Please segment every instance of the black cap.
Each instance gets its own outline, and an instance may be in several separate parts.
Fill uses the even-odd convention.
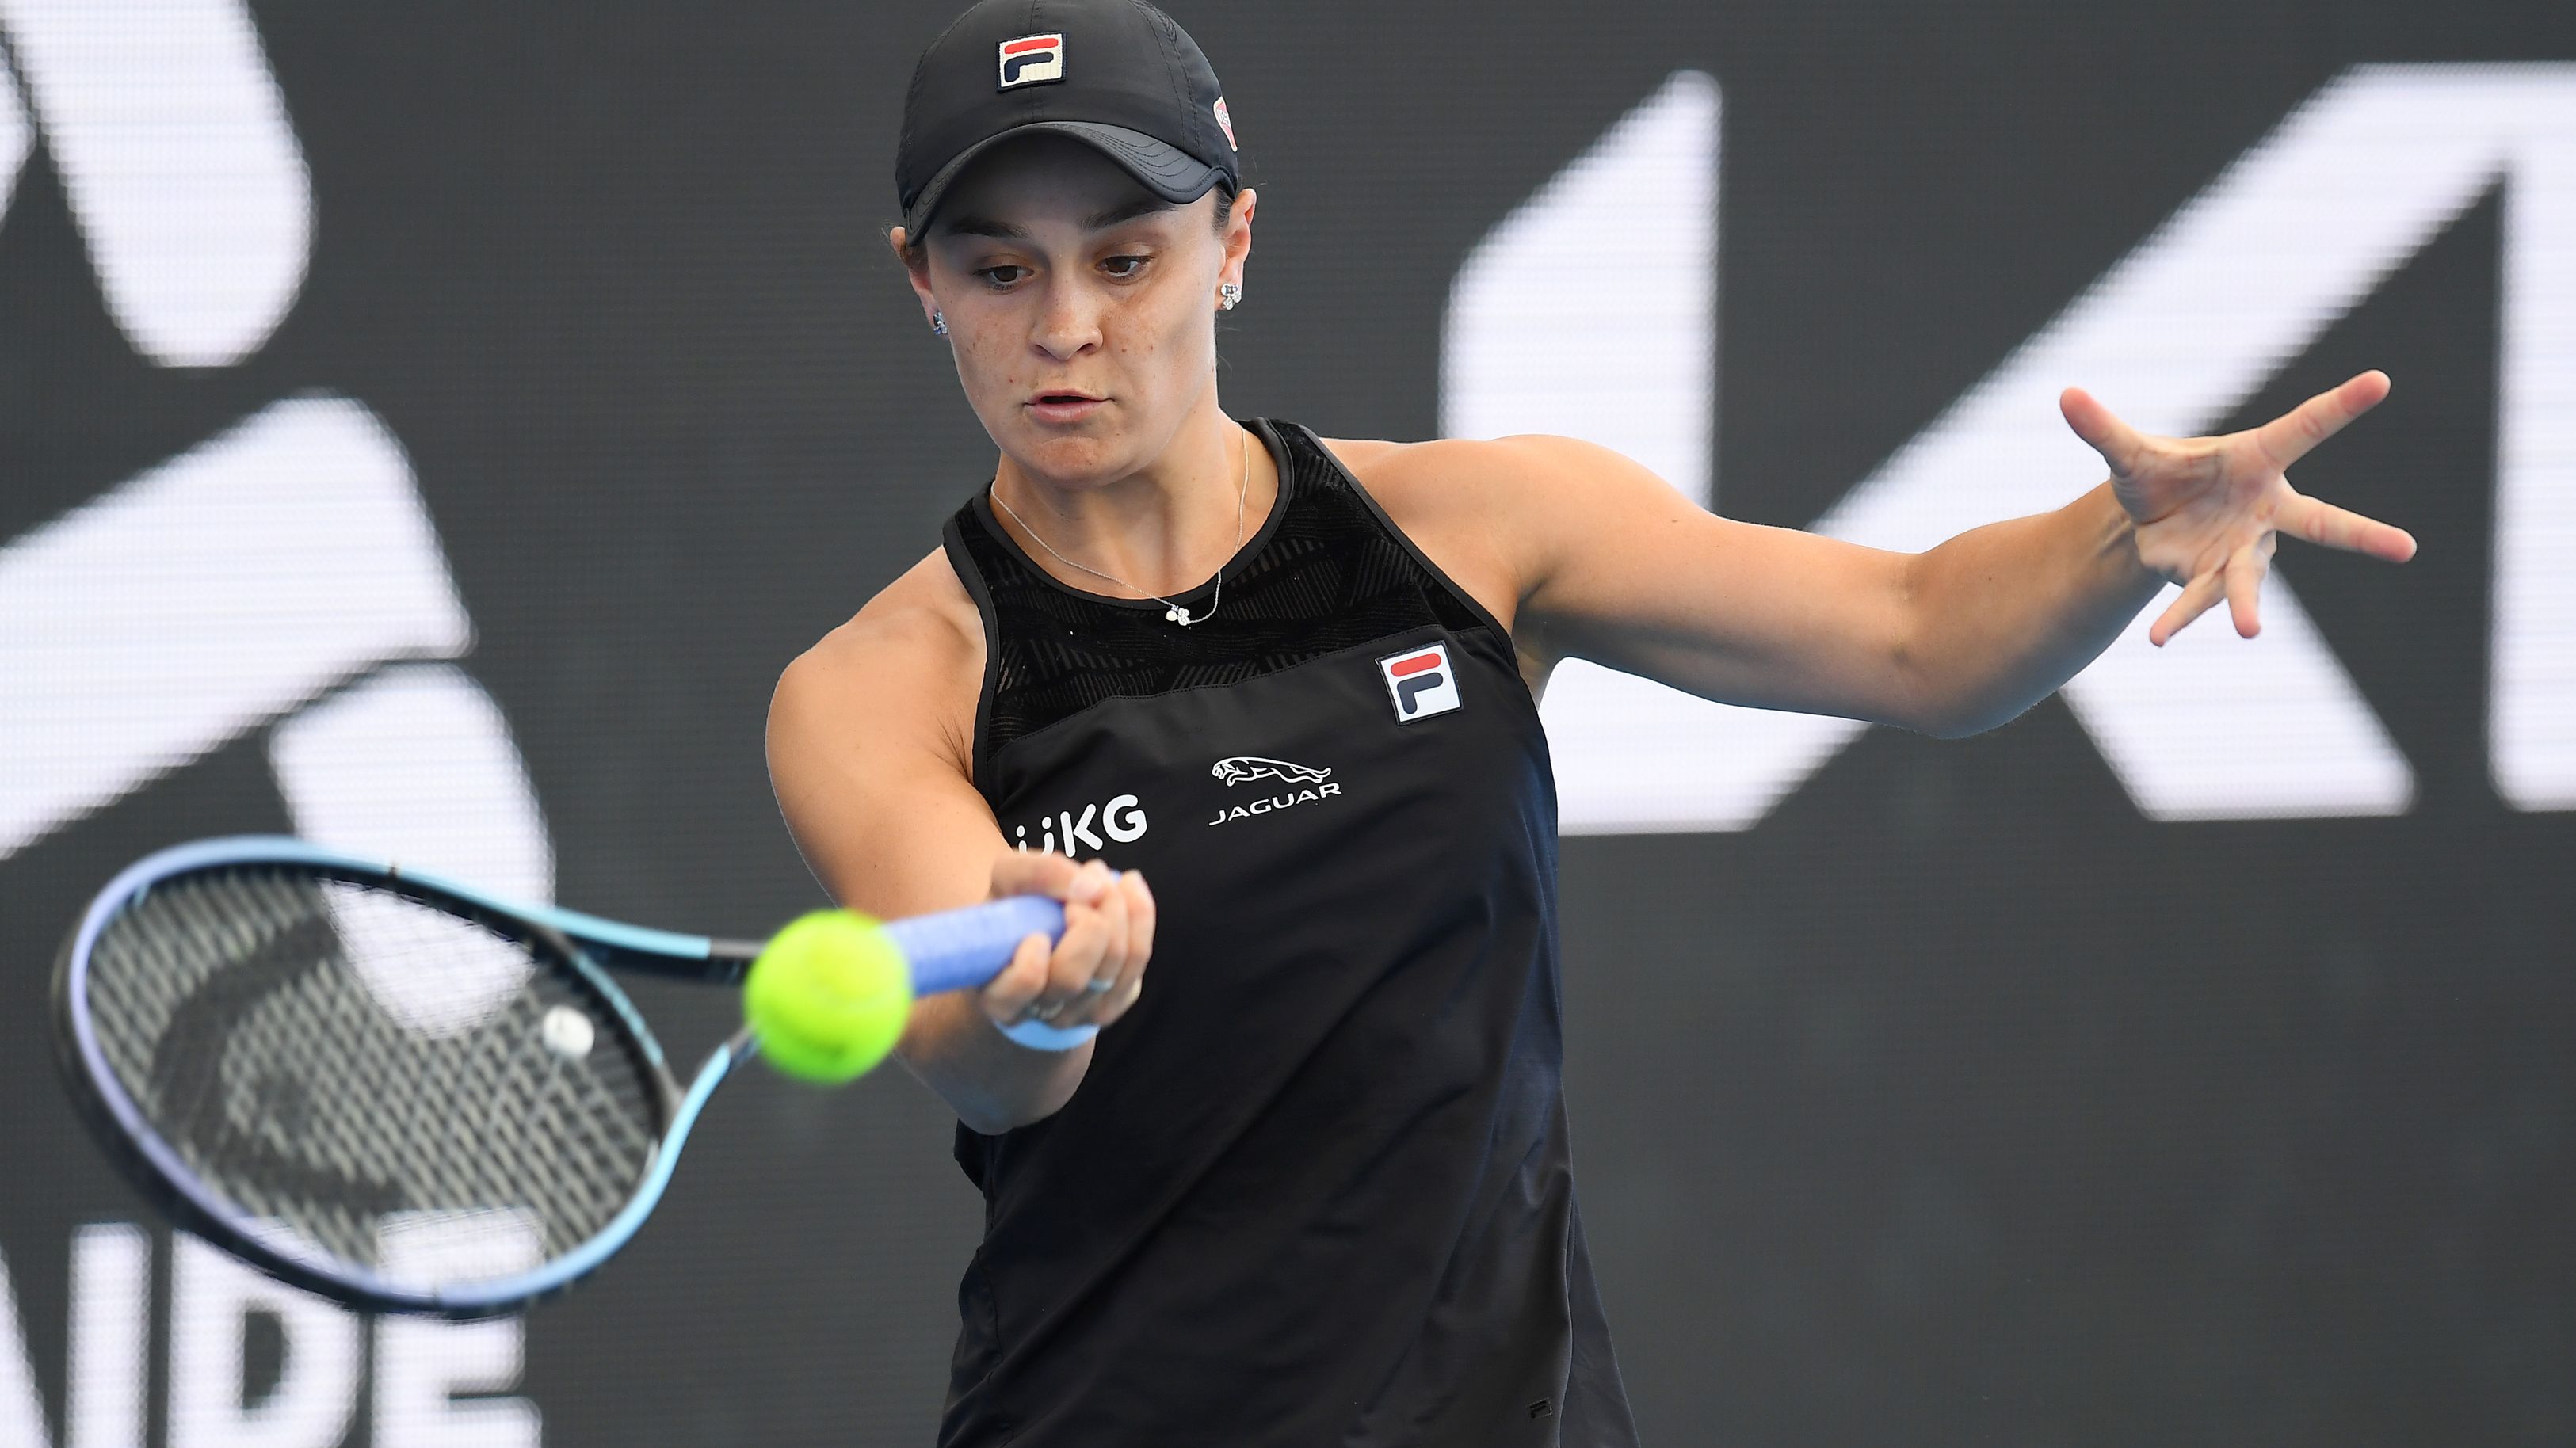
[[[983,0],[962,14],[921,56],[908,93],[896,165],[898,197],[909,237],[918,238],[946,190],[974,159],[1009,137],[1042,132],[1064,134],[1095,147],[1157,195],[1178,205],[1196,199],[1223,177],[1239,189],[1240,172],[1223,97],[1210,63],[1187,33],[1147,0]]]

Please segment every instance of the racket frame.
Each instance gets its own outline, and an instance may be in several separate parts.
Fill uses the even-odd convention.
[[[233,836],[192,842],[155,852],[119,873],[91,902],[61,949],[53,981],[57,1054],[77,1109],[127,1177],[175,1220],[286,1283],[353,1308],[471,1320],[509,1314],[572,1286],[630,1241],[662,1197],[689,1133],[719,1084],[757,1046],[748,1028],[738,1031],[709,1057],[684,1089],[674,1079],[659,1042],[602,965],[663,977],[733,985],[741,980],[761,945],[642,928],[555,907],[511,902],[448,879],[278,836]],[[407,1286],[255,1226],[252,1218],[202,1180],[152,1125],[107,1060],[85,1001],[90,952],[116,915],[160,883],[212,869],[262,866],[307,870],[318,878],[393,890],[513,938],[529,938],[560,952],[640,1050],[659,1098],[664,1130],[634,1194],[609,1222],[585,1241],[529,1271],[475,1283],[436,1287]]]

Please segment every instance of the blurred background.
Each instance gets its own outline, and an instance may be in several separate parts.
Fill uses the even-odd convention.
[[[2393,399],[2299,469],[2302,487],[2415,531],[2409,567],[2285,549],[2255,644],[2209,618],[2161,654],[2133,634],[2058,698],[1968,743],[1722,708],[1571,664],[1545,704],[1562,802],[1567,1082],[1587,1225],[1636,1415],[1650,1443],[2567,1443],[2576,1429],[2576,300],[2576,10],[2524,0],[1591,4],[1170,3],[1216,62],[1261,205],[1246,305],[1221,322],[1225,405],[1355,438],[1568,431],[1624,449],[1728,515],[1906,547],[2071,498],[2101,475],[2053,409],[2069,382],[2158,431],[2244,426],[2370,365],[2394,375]],[[47,972],[79,905],[128,859],[192,835],[289,830],[644,924],[748,936],[820,901],[767,792],[761,722],[778,669],[936,543],[937,522],[990,473],[991,453],[882,242],[902,87],[947,7],[869,3],[349,6],[294,0],[0,0],[0,1446],[926,1443],[980,1212],[934,1097],[895,1071],[827,1095],[756,1073],[717,1102],[657,1220],[594,1284],[516,1324],[367,1323],[269,1286],[156,1225],[76,1129],[52,1073]],[[656,989],[644,1007],[692,1060],[733,1014],[721,996]]]

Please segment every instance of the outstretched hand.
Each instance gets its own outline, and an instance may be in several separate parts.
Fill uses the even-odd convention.
[[[2262,426],[2219,437],[2176,439],[2140,433],[2079,387],[2061,394],[2061,410],[2069,426],[2109,464],[2116,496],[2135,524],[2139,557],[2184,591],[2150,628],[2149,640],[2158,646],[2225,597],[2238,634],[2251,639],[2259,630],[2259,591],[2280,534],[2400,563],[2415,553],[2415,539],[2400,529],[2304,495],[2291,488],[2285,469],[2387,396],[2391,381],[2376,369],[2361,374]]]

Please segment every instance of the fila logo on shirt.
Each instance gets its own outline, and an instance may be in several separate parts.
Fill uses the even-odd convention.
[[[1403,724],[1461,708],[1462,703],[1445,643],[1435,643],[1377,660],[1389,691],[1397,720]]]
[[[1021,849],[1036,849],[1076,856],[1076,844],[1086,845],[1095,856],[1110,842],[1129,843],[1146,835],[1150,823],[1135,794],[1119,794],[1102,804],[1086,806],[1078,817],[1069,810],[1038,820],[1039,837],[1033,841],[1028,824],[1015,827],[1015,845]]]
[[[999,91],[1019,86],[1063,80],[1064,49],[1062,33],[1029,36],[1003,42],[998,47]]]

